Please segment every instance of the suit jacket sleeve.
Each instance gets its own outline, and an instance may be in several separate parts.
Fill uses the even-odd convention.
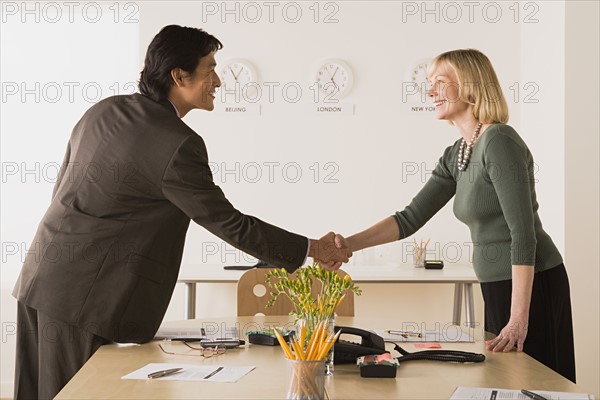
[[[55,196],[67,170],[68,169],[71,151],[70,141],[69,140],[65,154],[64,159],[59,172],[56,182],[54,186],[52,196],[53,200]]]
[[[215,235],[238,249],[278,267],[283,267],[292,272],[304,262],[308,244],[307,238],[287,231],[240,212],[227,200],[223,192],[213,181],[212,173],[209,167],[207,151],[203,140],[197,135],[189,135],[180,145],[174,153],[165,170],[162,182],[162,191],[165,197],[198,224],[202,226]]]

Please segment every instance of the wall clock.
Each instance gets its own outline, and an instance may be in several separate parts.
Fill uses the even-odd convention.
[[[222,85],[221,90],[225,90],[225,96],[234,93],[236,94],[236,99],[239,94],[245,99],[252,97],[256,94],[256,88],[258,84],[258,79],[256,70],[250,62],[244,59],[233,59],[224,63],[220,70],[220,77]]]
[[[353,84],[353,75],[352,70],[348,64],[342,60],[338,59],[330,59],[322,62],[316,73],[316,81],[321,92],[338,99],[344,97],[351,91]]]
[[[432,60],[427,59],[425,60],[421,60],[409,70],[409,82],[412,83],[417,91],[422,94],[426,94],[427,91],[431,86],[427,79],[427,75],[428,69],[431,64]]]

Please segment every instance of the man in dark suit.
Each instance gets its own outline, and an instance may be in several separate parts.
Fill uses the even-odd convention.
[[[335,248],[333,232],[316,241],[281,229],[235,209],[212,179],[206,148],[202,138],[180,119],[193,109],[213,110],[214,90],[220,86],[214,54],[223,46],[216,38],[198,29],[171,25],[162,29],[149,46],[139,85],[141,94],[110,97],[91,107],[76,125],[69,141],[63,166],[54,190],[51,204],[39,227],[13,293],[18,301],[18,320],[15,398],[53,398],[101,344],[111,341],[143,343],[153,338],[164,316],[176,283],[187,230],[191,219],[235,247],[273,265],[293,271],[305,262],[307,256],[326,262],[346,262],[351,253]]]

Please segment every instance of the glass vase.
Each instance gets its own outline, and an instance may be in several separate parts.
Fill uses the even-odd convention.
[[[322,400],[324,397],[324,387],[325,365],[324,361],[309,361],[293,360],[287,359],[287,381],[288,385],[287,400]]]
[[[321,326],[319,320],[315,319],[311,320],[300,320],[296,327],[296,334],[299,339],[301,337],[302,327],[304,326],[306,330],[306,336],[303,350],[308,351],[308,344],[317,326]],[[330,349],[323,359],[325,366],[326,375],[329,376],[333,375],[334,369],[334,346],[332,345]],[[326,337],[321,339],[326,342],[327,338],[332,337],[334,333],[335,322],[334,317],[325,320],[326,333]]]
[[[331,348],[326,356],[324,360],[325,362],[325,374],[328,376],[332,376],[334,372],[334,346],[331,346]],[[328,337],[333,335],[335,333],[334,331],[335,321],[333,317],[327,321],[327,331]]]

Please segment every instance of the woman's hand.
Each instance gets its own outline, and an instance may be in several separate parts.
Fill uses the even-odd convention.
[[[512,316],[507,325],[502,330],[496,338],[486,341],[486,346],[487,350],[497,352],[501,351],[504,352],[509,352],[516,346],[519,352],[523,351],[523,347],[528,331],[528,322],[526,318],[512,318]]]
[[[335,246],[339,249],[348,248],[351,252],[355,251],[351,248],[350,242],[345,238],[341,235],[336,233],[334,239]]]
[[[512,272],[511,316],[509,321],[496,338],[486,341],[486,348],[491,351],[498,352],[498,351],[509,352],[516,346],[518,352],[523,351],[523,346],[527,335],[530,303],[534,276],[534,267],[525,265],[512,265]]]
[[[350,255],[354,252],[367,248],[395,241],[399,239],[400,234],[398,224],[394,216],[390,216],[367,229],[361,232],[346,238],[339,234],[335,234],[334,239],[335,247],[339,250],[347,250]],[[333,262],[329,260],[325,262],[324,260],[319,260],[319,265],[326,269],[334,270],[339,268],[342,264]]]

